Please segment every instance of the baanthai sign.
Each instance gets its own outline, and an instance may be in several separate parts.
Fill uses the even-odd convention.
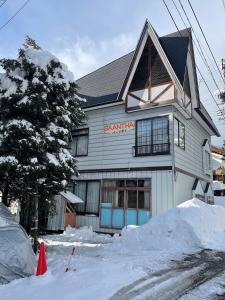
[[[110,134],[117,133],[121,133],[125,132],[129,130],[135,129],[135,121],[128,121],[126,122],[118,123],[106,125],[104,127],[104,133],[108,133]]]

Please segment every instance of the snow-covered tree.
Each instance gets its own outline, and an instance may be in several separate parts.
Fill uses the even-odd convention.
[[[83,100],[77,94],[77,87],[72,74],[65,65],[49,52],[40,48],[32,38],[27,37],[25,43],[18,53],[17,59],[1,59],[0,64],[5,72],[0,75],[0,189],[3,195],[3,202],[8,205],[11,199],[19,199],[30,205],[38,191],[39,201],[45,201],[65,189],[72,177],[77,171],[75,158],[70,153],[71,131],[82,125],[85,119],[81,106]]]

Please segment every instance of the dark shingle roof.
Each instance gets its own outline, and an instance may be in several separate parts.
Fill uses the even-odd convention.
[[[92,106],[113,102],[117,99],[119,93],[126,76],[129,67],[134,53],[134,51],[129,53],[100,68],[93,72],[77,80],[77,83],[79,87],[79,94],[86,98],[87,102],[85,106],[87,107]]]
[[[118,96],[128,71],[135,51],[133,51],[123,56],[106,65],[87,75],[77,80],[77,83],[79,87],[79,94],[87,100],[84,107],[89,107],[119,101]],[[175,72],[182,86],[183,84],[186,62],[188,45],[190,33],[190,29],[186,29],[181,32],[182,38],[179,33],[180,32],[176,32],[162,37],[159,40]]]

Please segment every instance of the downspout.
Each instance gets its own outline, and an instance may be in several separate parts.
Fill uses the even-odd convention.
[[[175,155],[174,138],[174,106],[172,106],[172,132],[171,137],[172,135],[171,141],[172,157],[172,191],[173,203],[173,207],[175,207],[175,182],[176,178],[175,173]]]

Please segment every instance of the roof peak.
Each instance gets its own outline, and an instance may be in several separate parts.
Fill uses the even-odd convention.
[[[159,39],[165,38],[168,37],[180,37],[178,38],[186,37],[190,36],[191,31],[191,27],[188,27],[188,28],[173,32],[159,37]],[[101,69],[108,66],[109,65],[122,58],[126,56],[131,54],[131,53],[135,51],[135,49],[109,62],[94,70],[86,74],[81,77],[77,78],[76,81],[78,81],[95,72],[96,72]],[[144,27],[152,24],[150,22],[147,18],[144,25]],[[180,33],[185,33],[185,30],[188,34],[189,35],[180,36],[179,32]]]

